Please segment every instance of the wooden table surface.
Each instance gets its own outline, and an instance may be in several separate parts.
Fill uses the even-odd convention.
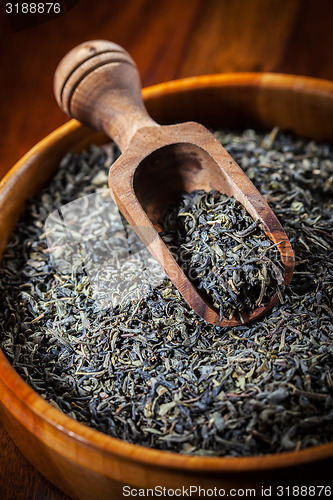
[[[333,80],[332,50],[333,46],[333,2],[328,0],[206,0],[75,0],[62,0],[65,13],[52,20],[17,31],[20,26],[11,17],[11,24],[5,12],[5,2],[0,2],[0,83],[1,95],[0,118],[0,179],[13,164],[35,144],[67,119],[55,103],[52,88],[53,74],[58,62],[70,48],[86,40],[100,38],[111,40],[125,47],[137,63],[144,86],[172,79],[208,73],[240,71],[266,71],[290,73],[313,76]],[[23,457],[0,424],[0,500],[15,499],[55,500],[68,498],[39,474]],[[22,16],[21,28],[28,20]]]

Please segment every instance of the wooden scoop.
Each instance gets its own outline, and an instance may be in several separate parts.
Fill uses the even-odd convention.
[[[238,200],[255,220],[260,219],[267,235],[278,247],[285,270],[284,285],[290,284],[294,266],[294,258],[290,243],[278,220],[261,195],[233,159],[206,128],[195,122],[164,126],[158,125],[147,113],[142,100],[140,80],[135,64],[127,52],[116,44],[101,40],[84,43],[71,50],[60,63],[55,73],[54,88],[58,104],[67,114],[92,127],[104,132],[116,142],[122,152],[121,157],[111,166],[109,174],[109,186],[116,204],[151,253],[157,260],[188,303],[196,313],[212,324],[224,326],[232,326],[241,323],[235,318],[220,320],[218,311],[205,300],[186,276],[158,234],[161,229],[158,222],[162,209],[174,201],[180,192],[201,189],[207,191],[215,189]],[[272,307],[277,300],[276,295],[263,306],[242,315],[243,323],[256,318]]]

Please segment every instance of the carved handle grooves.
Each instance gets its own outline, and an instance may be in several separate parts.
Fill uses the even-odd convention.
[[[101,61],[92,66],[83,73],[77,76],[76,82],[71,84],[68,95],[67,96],[65,90],[66,84],[72,77],[76,78],[74,77],[75,71],[71,74],[65,82],[60,94],[61,104],[62,109],[72,118],[76,117],[72,114],[71,107],[72,98],[77,88],[82,81],[91,73],[103,66],[110,64],[122,63],[131,64],[129,61],[125,61],[121,58],[117,59],[113,57],[111,60]],[[66,100],[64,103],[64,95],[66,95]],[[80,66],[77,68],[81,68],[81,64]],[[107,52],[102,53],[106,54]]]
[[[72,69],[69,73],[67,77],[65,77],[62,85],[60,89],[59,99],[60,103],[62,106],[64,105],[63,100],[63,92],[66,85],[68,81],[75,72],[79,69],[82,64],[90,60],[94,59],[100,55],[105,54],[111,54],[115,52],[116,52],[115,50],[114,52],[110,50],[106,50],[98,53],[94,53],[86,58],[86,59],[77,63]],[[117,51],[119,53],[121,51]]]
[[[123,48],[116,44],[102,40],[96,40],[79,45],[70,51],[62,60],[56,69],[54,81],[54,92],[59,105],[70,117],[75,118],[85,124],[104,132],[116,142],[121,150],[125,149],[136,131],[143,127],[156,126],[155,122],[148,116],[142,100],[140,78],[135,64],[131,57]]]
[[[84,43],[72,49],[62,60],[56,69],[54,81],[54,90],[55,96],[60,107],[68,114],[72,117],[70,110],[70,100],[80,82],[90,73],[104,64],[122,62],[131,64],[136,69],[135,63],[127,52],[121,47],[114,43],[102,40],[97,40]],[[67,100],[63,96],[67,94]],[[68,96],[71,96],[69,100]]]

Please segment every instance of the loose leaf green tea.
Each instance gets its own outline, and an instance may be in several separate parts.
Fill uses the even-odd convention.
[[[44,222],[51,212],[79,197],[93,193],[106,186],[106,155],[102,149],[94,148],[79,155],[67,155],[49,186],[29,202],[3,257],[0,275],[0,331],[1,347],[14,367],[29,385],[54,406],[73,418],[114,437],[146,446],[189,454],[241,456],[301,449],[331,441],[333,437],[333,310],[332,306],[333,292],[333,151],[330,147],[273,131],[267,135],[248,130],[242,133],[217,132],[216,136],[250,177],[270,204],[285,229],[294,249],[296,265],[292,282],[284,294],[284,301],[255,323],[229,328],[212,326],[197,316],[188,306],[167,278],[156,287],[146,286],[138,287],[137,296],[118,301],[115,307],[97,307],[90,281],[83,264],[60,274],[53,269],[46,241]],[[82,229],[89,221],[82,220]],[[109,249],[117,243],[116,237]]]
[[[258,221],[254,221],[241,204],[232,197],[228,197],[214,190],[209,193],[199,190],[183,193],[180,197],[178,203],[165,209],[160,221],[163,230],[160,234],[165,243],[169,246],[183,270],[207,299],[219,310],[221,320],[225,318],[230,319],[235,315],[241,321],[242,317],[239,313],[246,311],[251,312],[268,301],[276,293],[281,293],[284,272],[278,248],[266,237]]]

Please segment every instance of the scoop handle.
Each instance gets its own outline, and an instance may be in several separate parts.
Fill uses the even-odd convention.
[[[96,40],[83,43],[74,48],[62,59],[56,70],[54,80],[54,91],[58,104],[70,117],[75,118],[81,122],[105,133],[114,140],[122,151],[127,147],[134,134],[138,129],[148,126],[158,126],[148,115],[142,100],[140,78],[135,63],[127,52],[117,44],[102,40]]]

